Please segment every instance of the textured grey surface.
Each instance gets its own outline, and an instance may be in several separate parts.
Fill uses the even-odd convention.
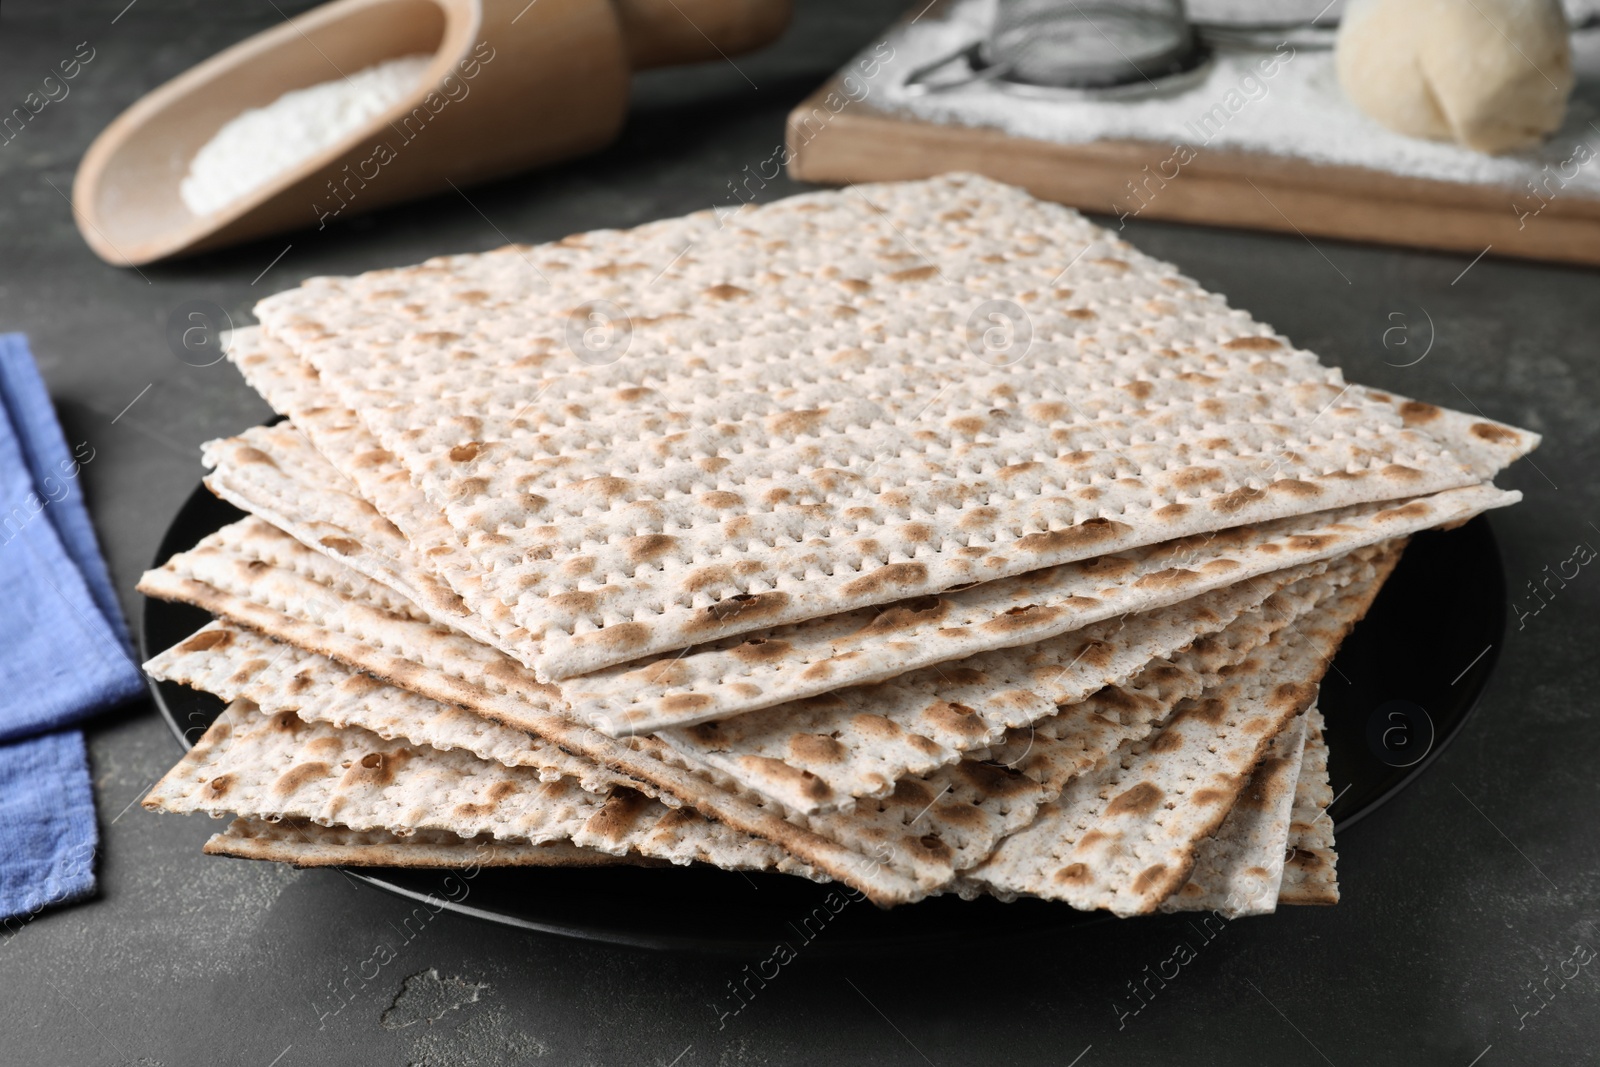
[[[149,816],[134,803],[177,752],[151,708],[132,707],[95,726],[91,740],[104,839],[100,898],[0,934],[0,1064],[576,1064],[1005,1063],[1028,1064],[1546,1064],[1590,1061],[1600,1028],[1600,949],[1600,851],[1593,815],[1600,796],[1600,732],[1594,729],[1600,574],[1586,567],[1511,633],[1481,709],[1464,734],[1415,786],[1340,840],[1343,904],[1233,923],[1206,942],[1180,917],[1097,926],[1010,952],[959,953],[928,961],[799,959],[720,1029],[719,1010],[743,962],[622,950],[506,931],[444,913],[407,935],[405,902],[331,872],[302,873],[198,854],[211,822]],[[47,106],[0,155],[0,328],[28,332],[71,438],[97,449],[83,478],[125,605],[167,522],[199,478],[198,444],[267,414],[228,366],[188,367],[168,351],[165,317],[184,299],[211,299],[241,318],[257,296],[315,273],[348,272],[501,243],[631,223],[731,201],[730,184],[774,152],[786,109],[891,19],[899,3],[807,0],[789,38],[758,56],[642,78],[623,141],[589,160],[468,192],[480,210],[448,197],[139,274],[101,265],[77,238],[63,194],[92,135],[139,94],[221,47],[280,18],[273,5],[147,0],[71,5],[34,1],[0,13],[0,101],[7,110],[84,39],[97,51],[65,100]],[[1524,505],[1495,517],[1515,597],[1585,540],[1600,547],[1595,409],[1600,403],[1600,281],[1594,273],[1486,258],[1436,255],[1138,222],[1127,236],[1367,382],[1543,431],[1545,447],[1503,479],[1528,494]],[[1198,950],[1136,1015],[1126,985],[1164,967],[1182,938]],[[294,246],[253,288],[251,282],[289,243]],[[380,943],[396,958],[373,965]]]

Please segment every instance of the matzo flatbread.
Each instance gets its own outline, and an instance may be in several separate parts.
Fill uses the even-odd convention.
[[[407,682],[410,688],[443,704],[475,709],[506,725],[532,733],[606,768],[663,788],[663,795],[690,803],[709,817],[772,841],[819,873],[824,866],[884,906],[919,899],[929,891],[876,855],[864,855],[799,825],[791,824],[763,798],[743,792],[704,769],[692,767],[651,739],[638,738],[625,745],[576,724],[543,706],[496,691],[482,689],[440,669],[431,669],[387,650],[398,646],[383,637],[384,620],[402,621],[370,606],[366,620],[380,640],[368,645],[345,630],[330,630],[257,605],[250,618],[297,645],[283,654],[289,656],[311,649],[331,650],[344,663],[382,679]],[[253,672],[270,670],[281,661],[278,654],[253,656],[247,643],[241,642],[194,648],[188,656],[168,659],[171,680],[204,682],[208,679],[223,679],[215,688],[247,685]],[[480,776],[521,769],[485,763],[476,771]],[[202,664],[206,658],[226,657],[214,670]],[[274,696],[288,691],[288,686],[266,687]],[[234,657],[246,653],[245,671]],[[970,788],[983,789],[980,778]]]
[[[1272,736],[1316,699],[1316,683],[1348,630],[1364,614],[1380,583],[1348,586],[1327,608],[1308,616],[1274,643],[1272,659],[1237,680],[1231,693],[1214,691],[1182,705],[1162,729],[1147,739],[1131,742],[1100,771],[1077,778],[1025,831],[1012,836],[966,877],[997,892],[1041,896],[1088,909],[1104,908],[1122,916],[1150,912],[1189,879],[1198,843],[1219,827]]]
[[[485,867],[561,867],[664,866],[668,862],[631,855],[618,856],[556,840],[539,845],[498,840],[488,834],[469,839],[444,831],[421,830],[403,836],[384,830],[355,831],[339,825],[324,826],[305,819],[280,818],[273,822],[263,818],[241,817],[233,819],[225,830],[209,838],[202,850],[207,854],[286,863],[302,868],[338,866],[360,867],[466,869]]]
[[[249,774],[290,764],[297,772],[310,748],[325,755],[337,739],[350,752],[373,745],[371,732],[360,728],[323,726],[333,717],[402,719],[393,733],[411,745],[397,751],[407,754],[380,795],[340,794],[318,819],[343,821],[362,831],[384,828],[423,829],[486,833],[519,840],[528,835],[520,822],[495,830],[462,820],[464,816],[509,820],[546,816],[541,793],[521,803],[532,779],[524,768],[474,763],[463,748],[436,755],[416,739],[438,733],[434,721],[454,713],[413,694],[402,694],[323,657],[279,645],[262,635],[211,625],[149,665],[151,675],[214,692],[237,708],[292,713],[320,728],[305,746],[298,735],[263,734],[293,754],[276,753],[256,735],[228,753],[229,759],[252,761]],[[928,775],[900,780],[891,796],[863,804],[852,813],[803,819],[803,827],[913,876],[926,891],[935,891],[984,858],[1002,838],[1028,824],[1040,804],[1127,739],[1143,736],[1180,701],[1220,682],[1219,671],[1239,666],[1245,653],[1218,643],[1187,665],[1157,665],[1123,690],[1107,689],[1061,712],[1030,738],[1027,775],[992,760],[970,760]],[[552,788],[558,805],[575,796],[592,806],[611,793],[634,796],[628,782],[570,757],[565,765],[538,767],[537,779]],[[262,811],[258,794],[239,795],[230,780],[226,802],[247,813],[311,817],[302,805],[322,803],[322,795],[297,799],[298,809]],[[569,819],[543,831],[584,841]],[[219,757],[202,760],[210,774],[231,773]],[[574,794],[570,783],[586,784],[598,778],[601,788]],[[469,787],[476,798],[461,806],[460,794]],[[154,803],[175,804],[156,790]]]
[[[323,826],[306,820],[237,818],[205,844],[205,853],[288,863],[298,867],[359,866],[463,869],[504,866],[546,866],[575,867],[664,864],[636,856],[618,856],[557,842],[537,846],[499,840],[487,835],[468,840],[444,831],[417,831],[403,838],[387,831],[353,831],[341,826]],[[1226,885],[1243,884],[1239,878],[1255,879],[1253,868],[1268,868],[1275,860],[1281,870],[1285,851],[1282,842],[1269,841],[1254,815],[1266,808],[1253,806],[1250,819],[1241,820],[1237,803],[1216,836],[1200,845],[1195,871],[1215,870]],[[1245,886],[1245,894],[1230,890],[1204,891],[1194,876],[1181,892],[1161,904],[1164,911],[1220,910],[1241,899],[1260,902],[1271,911],[1271,903],[1250,893],[1255,882]],[[1285,731],[1241,795],[1269,794],[1276,788],[1269,779],[1288,772],[1289,765],[1274,758],[1289,730]],[[1298,809],[1307,790],[1297,785],[1289,792]],[[1304,895],[1291,888],[1292,898],[1281,903],[1305,903]],[[1287,837],[1290,828],[1286,816],[1281,827]],[[1302,729],[1302,751],[1307,737]],[[1300,836],[1288,839],[1299,845]]]
[[[1183,601],[1184,609],[1162,615],[1167,635],[1145,635],[1155,647],[1178,631],[1205,632],[1203,612],[1219,605],[1198,595],[1229,585],[1224,604],[1270,593],[1270,585],[1245,581],[1267,573],[1294,579],[1287,566],[1322,561],[1382,538],[1461,518],[1517,498],[1488,486],[1477,486],[1395,505],[1368,505],[1138,549],[960,592],[781,628],[558,684],[562,698],[578,717],[615,736],[689,726],[779,704],[767,722],[790,717],[784,702],[894,676],[901,692],[912,669],[1033,640],[1040,659],[1069,644],[1074,657],[1088,625],[1138,612],[1149,621],[1152,609]],[[442,584],[319,454],[293,430],[278,425],[206,446],[216,470],[207,482],[218,492],[300,540],[412,599],[434,620],[503,651],[507,648],[476,615],[463,624],[440,599]],[[1160,647],[1144,649],[1138,626],[1121,632],[1123,657],[1136,664],[1163,653]],[[1039,709],[1073,698],[1067,692],[1034,691],[1033,702]],[[912,690],[910,714],[924,714],[932,697]],[[947,682],[948,669],[922,674]],[[1219,609],[1223,619],[1243,608]],[[1048,640],[1076,630],[1069,640]],[[1000,654],[997,665],[1017,659]]]
[[[1270,913],[1276,909],[1290,834],[1292,809],[1305,748],[1307,714],[1300,715],[1278,735],[1251,776],[1215,835],[1200,842],[1187,884],[1159,905],[1162,911],[1211,911],[1231,918]]]
[[[878,800],[862,819],[835,826],[790,821],[766,799],[739,792],[734,784],[709,769],[640,739],[636,748],[603,741],[530,701],[485,691],[461,679],[423,666],[445,650],[431,625],[385,612],[380,604],[359,605],[330,586],[323,593],[284,599],[279,606],[291,610],[315,605],[318,594],[328,599],[316,608],[322,621],[344,629],[329,630],[273,615],[273,609],[257,605],[236,606],[236,613],[290,640],[331,653],[377,675],[395,679],[444,702],[472,707],[585,753],[626,774],[659,784],[670,783],[669,794],[774,840],[841,877],[888,902],[916,899],[946,882],[958,863],[975,863],[993,841],[1025,820],[1042,794],[1032,780],[1016,773],[999,773],[980,767],[951,767],[943,784],[918,787],[940,804],[927,811],[928,829],[941,847],[919,841],[919,848],[886,846],[863,853],[863,843],[882,839],[919,813],[908,810],[913,792]],[[197,650],[198,654],[242,655],[214,673],[233,683],[261,670],[300,670],[292,659],[219,644]],[[292,685],[267,685],[267,693],[289,692]],[[943,840],[941,825],[955,827],[948,845]],[[334,574],[343,567],[325,557],[321,562]]]
[[[1290,818],[1306,737],[1304,714],[1282,731],[1251,777],[1215,836],[1199,842],[1191,878],[1180,890],[1162,902],[1159,909],[1169,912],[1208,911],[1234,917],[1275,911],[1290,833]],[[968,900],[984,894],[986,888],[964,879],[955,887]],[[1004,893],[1005,899],[1014,899],[1016,894]]]
[[[1230,531],[1118,556],[1087,569],[1067,567],[940,598],[937,603],[916,601],[795,626],[603,671],[562,685],[563,699],[603,730],[617,735],[693,724],[888,676],[991,648],[1026,644],[1093,621],[1143,611],[1300,561],[1324,559],[1385,536],[1402,535],[1425,524],[1458,522],[1479,510],[1512,502],[1517,496],[1481,486],[1445,494],[1418,505],[1378,505]],[[304,429],[306,437],[420,548],[412,560],[382,530],[360,553],[383,556],[386,568],[420,570],[424,559],[457,588],[473,589],[458,541],[401,468],[293,355],[258,332],[247,333],[229,352],[249,381]],[[340,476],[315,462],[296,436],[282,436],[283,454],[262,446],[274,464],[244,464],[236,477],[241,506],[270,518],[289,509],[279,501],[307,499]],[[1460,416],[1386,394],[1373,394],[1392,404],[1404,422],[1423,420],[1450,429],[1450,446],[1462,451],[1478,441]],[[364,512],[350,511],[343,540],[361,544],[370,525]],[[487,641],[525,663],[517,641]],[[325,520],[340,500],[335,493],[319,512]],[[485,627],[502,634],[505,620],[484,619]],[[259,508],[246,502],[254,485],[264,500]],[[319,539],[301,538],[313,547],[327,551]]]
[[[218,696],[227,702],[248,701],[273,711],[292,710],[307,722],[359,727],[389,741],[398,740],[443,751],[462,750],[484,760],[534,771],[541,780],[575,779],[583,788],[603,795],[619,785],[654,795],[653,787],[565,751],[542,738],[495,723],[473,713],[382,682],[323,657],[275,641],[259,633],[216,620],[143,664],[151,678],[174,681]]]
[[[790,760],[826,781],[845,807],[858,795],[884,795],[898,778],[952,761],[967,747],[998,740],[1004,729],[1047,715],[1056,704],[1074,702],[1100,686],[1119,683],[1154,658],[1168,654],[1202,633],[1215,632],[1283,586],[1321,568],[1314,565],[1277,572],[1260,581],[1240,583],[1168,609],[1101,624],[1029,648],[988,654],[865,689],[851,689],[727,721],[716,730],[667,731],[668,742],[706,758],[752,786],[805,811],[826,810],[811,790],[787,797],[782,791],[792,784],[770,760]],[[285,473],[306,465],[309,445],[288,426],[263,427],[207,447],[216,465],[214,488],[234,487],[228,498],[261,514],[303,543],[318,548],[379,581],[405,567],[406,545],[382,528],[362,527],[362,542],[352,533],[321,533],[330,523],[352,532],[365,517],[340,490],[319,495],[309,474],[295,478]],[[213,585],[243,596],[266,590],[264,574],[247,574],[235,585],[226,584],[233,571],[207,572]],[[414,583],[403,578],[387,584],[404,594]],[[280,551],[274,556],[292,566],[301,555]],[[325,464],[324,476],[337,486],[338,474]],[[453,620],[428,610],[434,621],[453,626]],[[309,512],[322,518],[295,518]]]
[[[1120,680],[1144,662],[1142,656],[1120,657],[1084,642],[1041,647],[1043,671],[1036,674],[1002,660],[991,676],[941,668],[910,684],[882,687],[865,709],[860,694],[848,692],[791,709],[762,712],[755,722],[667,733],[666,739],[677,750],[798,811],[817,812],[848,806],[859,795],[884,795],[897,778],[954,761],[964,751],[997,741],[1002,729],[1024,725],[1051,714],[1056,704],[1078,699],[1100,684]],[[429,648],[449,648],[457,669],[502,691],[561,710],[558,691],[535,682],[522,667],[493,650],[435,625],[387,588],[367,581],[335,560],[314,552],[259,520],[248,520],[219,532],[146,577],[145,591],[183,599],[257,627],[269,625],[252,616],[259,604],[323,625],[336,616],[357,644],[379,629],[404,629],[411,654],[423,662],[435,654]],[[1187,643],[1182,628],[1166,649]],[[1089,636],[1111,642],[1109,633]]]
[[[1028,725],[1053,714],[1057,705],[1077,701],[1103,684],[1125,680],[1154,657],[1192,641],[1197,619],[1211,618],[1218,630],[1267,598],[1275,587],[1265,583],[1260,589],[1246,588],[1231,607],[1216,602],[1171,625],[1159,619],[1133,623],[1119,653],[1113,627],[1061,645],[1041,645],[1034,662],[1026,655],[975,663],[971,672],[949,665],[893,685],[846,691],[788,709],[774,709],[663,736],[679,752],[801,813],[849,807],[857,795],[884,796],[905,773],[925,772],[958,759],[963,751],[1001,741],[1004,729]],[[410,653],[421,662],[449,647],[455,663],[471,677],[528,701],[559,704],[558,696],[505,656],[427,620],[386,587],[367,581],[333,559],[311,551],[260,520],[246,520],[216,533],[146,578],[145,590],[187,600],[251,626],[270,627],[257,613],[262,606],[326,626],[344,627],[358,643],[380,630],[405,633]],[[1303,605],[1317,599],[1321,578],[1310,576],[1306,588],[1288,596]],[[1274,610],[1249,623],[1252,630],[1282,623]],[[1327,581],[1330,587],[1350,579],[1349,565]],[[1139,633],[1167,637],[1158,643],[1139,640]]]
[[[1252,646],[1314,604],[1317,596],[1303,594],[1265,612],[1271,619],[1242,626],[1184,654],[1176,663],[1157,663],[1124,689],[1107,689],[1058,712],[1019,742],[1013,763],[1027,768],[1023,774],[996,761],[968,760],[925,776],[901,780],[891,795],[865,803],[850,814],[796,818],[780,810],[788,825],[766,824],[768,837],[776,830],[807,847],[819,838],[848,850],[849,863],[825,848],[822,853],[848,881],[868,865],[875,876],[893,872],[916,885],[900,899],[913,899],[946,886],[959,871],[980,861],[1001,838],[1027,824],[1039,804],[1126,739],[1143,736],[1173,705],[1218,681],[1218,672],[1239,664]],[[228,699],[253,698],[310,711],[313,718],[328,718],[328,712],[314,709],[331,701],[347,709],[348,669],[298,648],[285,649],[258,635],[212,626],[151,663],[152,674],[219,693]],[[412,655],[420,661],[438,654],[427,650],[429,631],[415,632],[413,620],[382,617],[330,591],[322,624],[347,627],[349,610],[360,609],[356,620],[385,649],[406,654],[408,642],[421,641]],[[313,633],[254,604],[213,602],[211,606],[310,647],[340,650],[361,667],[372,669],[373,649],[329,631]],[[362,701],[384,705],[396,735],[438,736],[437,721],[455,714],[442,706],[431,712],[419,698],[374,701],[370,679],[353,687]],[[452,680],[414,670],[411,680],[430,693]],[[321,593],[270,596],[287,606],[313,604]],[[749,817],[748,804],[736,804],[735,817]],[[535,713],[524,704],[522,716]]]
[[[496,634],[431,567],[422,566],[404,535],[363,496],[357,487],[325,461],[292,423],[253,427],[239,436],[211,441],[203,445],[202,461],[213,471],[203,480],[214,495],[279,527],[310,547],[335,557],[360,573],[401,593],[437,620],[485,643],[496,643]]]
[[[314,447],[374,508],[400,531],[414,559],[420,560],[462,598],[474,617],[496,636],[495,646],[518,659],[517,642],[500,639],[517,629],[504,604],[484,593],[458,535],[426,499],[397,460],[378,443],[353,412],[343,407],[321,382],[316,373],[256,326],[234,331],[227,354],[247,380],[277,412],[291,416],[293,424]],[[299,454],[283,457],[288,475],[299,476],[306,467]],[[346,535],[364,543],[368,525],[355,522]],[[410,568],[412,560],[391,553],[388,563],[395,568]],[[364,545],[366,551],[383,551],[375,545]],[[303,484],[312,474],[296,478]]]
[[[406,468],[462,538],[486,593],[506,605],[540,674],[555,680],[704,641],[1238,524],[1476,484],[1487,472],[1396,412],[1185,279],[1066,210],[980,178],[957,177],[806,195],[751,211],[686,254],[620,263],[596,265],[591,299],[613,302],[631,321],[627,355],[603,366],[580,359],[594,350],[567,341],[575,290],[541,281],[524,253],[451,257],[353,279],[319,279],[257,305],[264,326],[308,361]],[[964,329],[997,294],[1026,312],[1032,346],[1017,359],[996,359]],[[1482,423],[1502,450],[1526,450],[1533,435]],[[1070,295],[1054,284],[1075,254]],[[530,258],[553,265],[563,253],[550,246]]]
[[[1320,712],[1313,707],[1308,724],[1306,751],[1293,802],[1289,843],[1279,895],[1280,904],[1331,905],[1339,901],[1333,831],[1333,823],[1326,811],[1334,796],[1328,777],[1328,751],[1324,735],[1325,723]]]
[[[1181,701],[1198,698],[1227,679],[1250,671],[1286,631],[1292,631],[1305,618],[1321,612],[1351,586],[1368,587],[1391,569],[1402,548],[1394,546],[1365,558],[1348,560],[1324,577],[1303,580],[1274,594],[1257,610],[1165,657],[1155,659],[1126,683],[1101,690],[1081,701],[1060,707],[1056,714],[1030,725],[1010,729],[1001,743],[972,755],[1015,767],[1031,778],[1057,784],[1053,794],[1075,774],[1101,764],[1117,745],[1141,736],[1144,731],[1119,737],[1107,748],[1081,751],[1082,738],[1094,734],[1090,725],[1098,720],[1128,722],[1142,719],[1155,726]]]
[[[538,740],[480,719],[478,729],[459,721],[464,712],[378,682],[324,656],[280,644],[263,635],[214,623],[146,665],[152,676],[211,692],[241,707],[257,702],[268,711],[291,711],[311,724],[330,724],[342,738],[367,739],[368,730],[343,730],[353,720],[384,727],[383,740],[409,742],[412,751],[426,748],[425,740],[446,739],[449,756],[424,761],[436,780],[445,757],[458,772],[471,764],[455,754],[480,749],[502,754],[509,745],[491,740],[497,732],[520,736],[538,755],[472,769],[477,792],[516,794],[526,783],[530,765],[544,783],[575,782],[601,797],[634,784],[633,780],[574,756],[553,760]],[[980,861],[1004,835],[1027,824],[1040,801],[1055,793],[1074,771],[1064,759],[1055,761],[1056,781],[1038,773],[1028,777],[993,763],[972,761],[899,783],[893,794],[848,814],[799,820],[798,825],[867,856],[885,855],[884,863],[905,871],[929,891],[946,884],[958,870]],[[1076,744],[1109,752],[1121,738],[1141,734],[1183,695],[1170,683],[1161,698],[1100,694],[1072,710],[1085,735]],[[425,784],[409,789],[409,811],[426,809],[448,818],[450,801]],[[380,806],[368,821],[392,810]],[[398,778],[415,773],[399,769]]]
[[[961,756],[994,760],[1052,786],[1046,791],[1053,796],[1067,776],[1092,766],[1128,735],[1115,733],[1117,728],[1143,728],[1162,717],[1179,696],[1197,694],[1217,671],[1240,660],[1334,590],[1373,574],[1366,557],[1338,561],[1329,572],[1285,584],[1245,611],[1218,616],[1216,629],[1190,640],[1147,649],[1150,658],[1118,665],[1125,643],[1114,633],[1089,633],[1062,654],[1042,646],[1018,656],[1019,663],[979,663],[980,657],[885,685],[848,690],[715,723],[659,734],[667,744],[795,810],[807,813],[849,806],[845,798],[882,796],[907,768],[921,768]],[[1104,653],[1105,686],[1077,685],[1077,678],[1102,665],[1084,661]],[[1026,691],[1054,702],[1042,716],[1027,702],[1007,695]],[[907,707],[904,696],[925,680],[927,696]]]
[[[185,757],[152,788],[141,803],[149,810],[306,819],[359,831],[444,831],[468,838],[483,836],[535,845],[558,841],[622,856],[632,853],[677,863],[708,862],[729,869],[802,869],[778,848],[690,812],[672,809],[630,790],[617,788],[605,795],[586,790],[574,778],[543,779],[528,769],[485,763],[467,753],[396,744],[357,727],[339,728],[305,721],[289,709],[268,713],[246,700],[229,704]]]

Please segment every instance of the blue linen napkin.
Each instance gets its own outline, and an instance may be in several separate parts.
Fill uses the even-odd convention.
[[[127,630],[85,507],[78,474],[96,455],[87,441],[69,449],[23,334],[0,334],[0,920],[30,915],[47,906],[77,899],[94,892],[93,856],[98,840],[83,734],[68,728],[101,711],[139,696],[144,689]]]

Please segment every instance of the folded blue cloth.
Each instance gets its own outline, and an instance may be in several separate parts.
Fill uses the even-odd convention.
[[[85,508],[78,474],[96,455],[88,442],[69,448],[22,334],[0,334],[0,920],[85,896],[94,889],[93,854],[98,841],[83,734],[65,728],[142,693],[142,681],[112,585]]]
[[[95,812],[83,733],[75,729],[0,746],[0,865],[0,920],[28,917],[49,906],[71,902],[94,893],[94,854],[97,843]]]

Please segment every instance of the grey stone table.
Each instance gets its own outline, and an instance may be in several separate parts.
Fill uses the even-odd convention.
[[[1562,964],[1600,947],[1600,773],[1595,693],[1600,692],[1600,574],[1585,570],[1510,633],[1482,706],[1464,734],[1413,787],[1340,839],[1343,904],[1230,924],[1137,1014],[1117,1019],[1126,984],[1173,954],[1181,919],[1107,923],[1002,951],[953,952],[930,958],[797,959],[743,1011],[718,1026],[726,985],[747,961],[621,949],[502,929],[445,912],[406,939],[407,902],[339,875],[201,856],[212,822],[145,814],[136,801],[178,753],[172,737],[149,705],[129,707],[93,725],[92,754],[104,843],[99,897],[0,934],[0,1065],[609,1064],[668,1065],[832,1063],[957,1064],[1545,1064],[1594,1062],[1600,1042],[1600,960],[1563,982]],[[200,473],[197,445],[268,415],[229,366],[192,367],[174,358],[164,335],[168,313],[186,299],[212,300],[243,322],[254,299],[317,273],[340,273],[643,221],[731,201],[730,183],[774,153],[786,110],[897,14],[898,0],[808,0],[782,43],[738,61],[643,77],[620,143],[589,160],[471,190],[473,205],[449,196],[141,273],[102,265],[77,237],[64,196],[94,133],[138,95],[223,46],[279,20],[288,0],[227,4],[113,0],[79,4],[9,1],[0,15],[0,108],[8,111],[82,41],[95,51],[66,98],[50,104],[0,151],[0,328],[28,332],[70,437],[96,449],[82,478],[126,608],[136,618],[135,580]],[[1591,271],[1359,246],[1134,221],[1126,235],[1365,382],[1504,419],[1545,433],[1543,449],[1504,477],[1527,501],[1494,517],[1514,595],[1585,541],[1599,546],[1600,285]],[[398,947],[373,978],[345,983],[382,944]],[[761,196],[794,191],[779,178]]]

